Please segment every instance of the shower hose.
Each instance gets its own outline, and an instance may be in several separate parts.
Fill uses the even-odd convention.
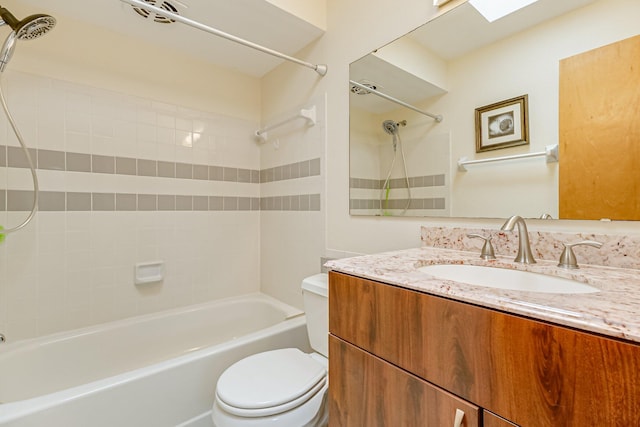
[[[380,208],[383,216],[387,216],[391,214],[387,210],[388,206],[390,189],[390,182],[393,169],[395,164],[397,153],[396,147],[394,145],[394,155],[385,181],[382,188],[380,199]],[[397,144],[399,145],[403,163],[405,183],[406,183],[408,194],[408,199],[404,209],[402,213],[406,213],[410,205],[412,197],[411,192],[411,188],[409,182],[405,156],[401,140],[399,135],[397,135]],[[396,134],[392,136],[396,139]],[[383,201],[383,193],[384,195],[384,204]]]
[[[34,217],[38,208],[38,201],[39,185],[34,165],[31,156],[17,125],[8,107],[5,97],[3,87],[3,78],[4,74],[0,72],[0,101],[13,131],[17,138],[19,143],[23,150],[26,157],[33,181],[34,193],[32,208],[30,213],[22,223],[12,228],[6,229],[2,229],[0,226],[0,242],[4,240],[5,236],[10,233],[17,231],[25,227]]]

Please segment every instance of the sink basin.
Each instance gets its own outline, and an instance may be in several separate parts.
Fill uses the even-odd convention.
[[[441,265],[430,265],[418,268],[418,270],[440,279],[451,280],[477,286],[520,291],[551,293],[574,294],[594,293],[600,290],[583,283],[569,279],[524,271],[473,265],[443,264]]]

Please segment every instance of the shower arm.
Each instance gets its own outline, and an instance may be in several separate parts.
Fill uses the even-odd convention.
[[[165,10],[152,5],[142,0],[119,0],[125,3],[145,9],[150,10],[157,14],[169,19],[177,21],[197,29],[204,31],[262,52],[306,67],[315,70],[321,77],[327,74],[327,65],[323,64],[313,64],[260,45],[243,39],[208,26],[201,23],[171,12]]]
[[[405,107],[434,119],[436,122],[440,122],[444,119],[442,115],[437,115],[421,110],[414,106],[384,93],[372,88],[357,82],[353,80],[349,80],[350,84],[385,99]]]

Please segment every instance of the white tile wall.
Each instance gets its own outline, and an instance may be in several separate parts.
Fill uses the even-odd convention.
[[[95,212],[40,212],[32,223],[22,231],[8,236],[4,244],[0,244],[0,330],[11,341],[227,296],[258,291],[260,287],[260,211],[207,211]],[[25,137],[32,148],[232,167],[258,170],[260,166],[260,149],[251,136],[259,124],[87,86],[16,72],[8,71],[6,78],[8,101]],[[42,190],[54,191],[241,196],[259,197],[261,187],[256,184],[90,173],[38,170]],[[166,277],[162,283],[140,286],[133,285],[134,263],[162,259],[166,264]],[[31,178],[27,169],[0,168],[0,189],[32,189]],[[19,223],[27,213],[0,211],[0,224],[9,227]],[[0,145],[18,146],[4,119],[0,119]]]
[[[262,156],[261,170],[318,158],[320,159],[320,175],[297,179],[269,182],[261,185],[261,196],[266,197],[302,194],[320,194],[320,210],[311,212],[275,212],[269,211],[261,213],[261,282],[262,290],[292,305],[302,308],[301,282],[304,277],[320,272],[320,257],[324,255],[325,245],[325,222],[326,202],[325,192],[326,164],[326,99],[322,96],[316,96],[300,108],[316,106],[317,122],[315,126],[307,127],[302,120],[295,121],[285,127],[269,132],[269,141],[261,146]],[[268,125],[296,114],[300,110],[292,109],[262,125]]]

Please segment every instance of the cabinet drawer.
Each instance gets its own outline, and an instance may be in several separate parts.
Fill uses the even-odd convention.
[[[569,426],[640,425],[640,347],[630,343],[585,333],[385,284],[331,272],[329,292],[330,330],[332,334],[459,396],[523,427]]]
[[[330,348],[329,369],[330,399],[329,397],[330,426],[350,427],[374,426],[431,427],[454,426],[457,411],[464,411],[461,427],[479,427],[479,408],[441,389],[382,360],[371,355],[356,347],[330,335],[329,342]]]
[[[483,427],[518,427],[518,426],[488,411],[483,411]]]

